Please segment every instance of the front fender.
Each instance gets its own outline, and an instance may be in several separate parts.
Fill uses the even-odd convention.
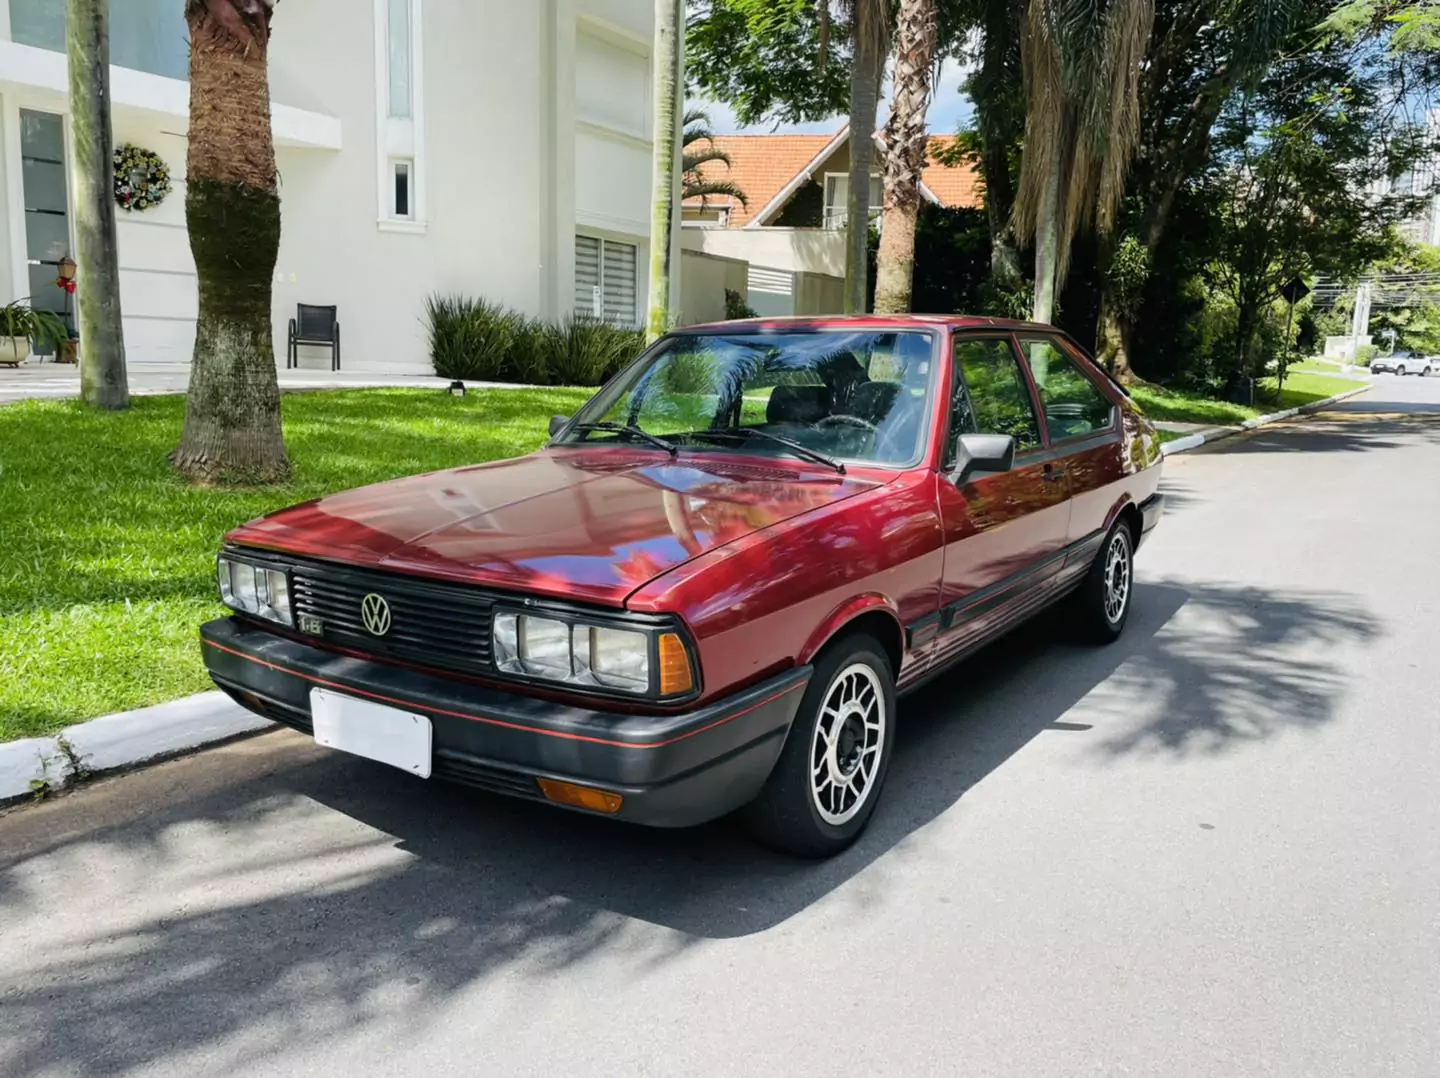
[[[826,644],[849,625],[862,616],[878,613],[887,618],[893,631],[893,639],[881,642],[894,646],[895,655],[903,655],[903,627],[895,603],[887,597],[879,593],[867,593],[850,598],[830,612],[817,626],[806,641],[796,660],[799,665],[808,665]]]

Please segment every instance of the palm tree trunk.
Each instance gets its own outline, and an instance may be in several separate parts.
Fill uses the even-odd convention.
[[[926,117],[931,96],[938,31],[938,16],[935,0],[903,0],[898,14],[893,99],[886,130],[884,208],[877,264],[876,314],[908,313],[912,296],[916,224],[921,199],[920,184],[928,153]]]
[[[185,10],[191,41],[186,220],[199,283],[199,314],[184,428],[171,463],[193,481],[278,482],[291,470],[284,446],[272,333],[272,284],[280,237],[280,209],[270,115],[267,58],[273,0],[186,0]]]
[[[78,318],[82,342],[80,365],[82,399],[89,405],[108,410],[123,409],[130,404],[120,304],[113,178],[114,174],[109,81],[108,0],[66,0],[67,49],[73,144],[70,172],[73,191],[78,275]]]
[[[867,298],[869,246],[870,180],[874,154],[874,133],[888,37],[888,0],[853,0],[854,55],[851,78],[849,126],[850,159],[846,230],[846,264],[844,302],[844,313],[865,313],[868,308]]]
[[[1034,297],[1032,320],[1038,323],[1048,323],[1052,321],[1058,270],[1058,253],[1060,238],[1059,204],[1062,169],[1062,154],[1056,153],[1051,156],[1051,166],[1040,195],[1036,218],[1036,247]]]
[[[647,342],[653,342],[671,329],[673,233],[679,183],[680,121],[679,95],[681,87],[682,47],[684,19],[683,0],[655,0],[655,44],[653,58],[654,75],[653,92],[655,116],[653,141],[652,207],[647,325]]]

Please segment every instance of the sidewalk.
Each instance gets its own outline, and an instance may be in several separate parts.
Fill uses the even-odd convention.
[[[442,388],[449,382],[424,372],[336,371],[320,368],[281,369],[277,372],[281,390],[339,389],[385,387]],[[80,394],[79,366],[48,362],[39,363],[31,361],[16,368],[0,368],[0,404],[21,400],[76,397]],[[183,394],[188,388],[190,369],[189,363],[136,363],[129,366],[127,376],[132,395]],[[485,383],[474,383],[475,388],[483,388]]]

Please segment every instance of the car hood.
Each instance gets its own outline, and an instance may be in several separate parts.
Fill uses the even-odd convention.
[[[681,564],[750,533],[877,486],[877,480],[816,470],[797,463],[686,454],[674,460],[659,452],[596,448],[547,450],[522,458],[406,478],[325,497],[255,520],[226,536],[230,542],[368,567],[617,605],[636,589]]]

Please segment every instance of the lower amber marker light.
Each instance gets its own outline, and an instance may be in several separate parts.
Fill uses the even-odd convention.
[[[619,794],[560,781],[542,778],[537,778],[537,782],[544,796],[552,802],[606,814],[613,814],[619,812],[624,798]]]

